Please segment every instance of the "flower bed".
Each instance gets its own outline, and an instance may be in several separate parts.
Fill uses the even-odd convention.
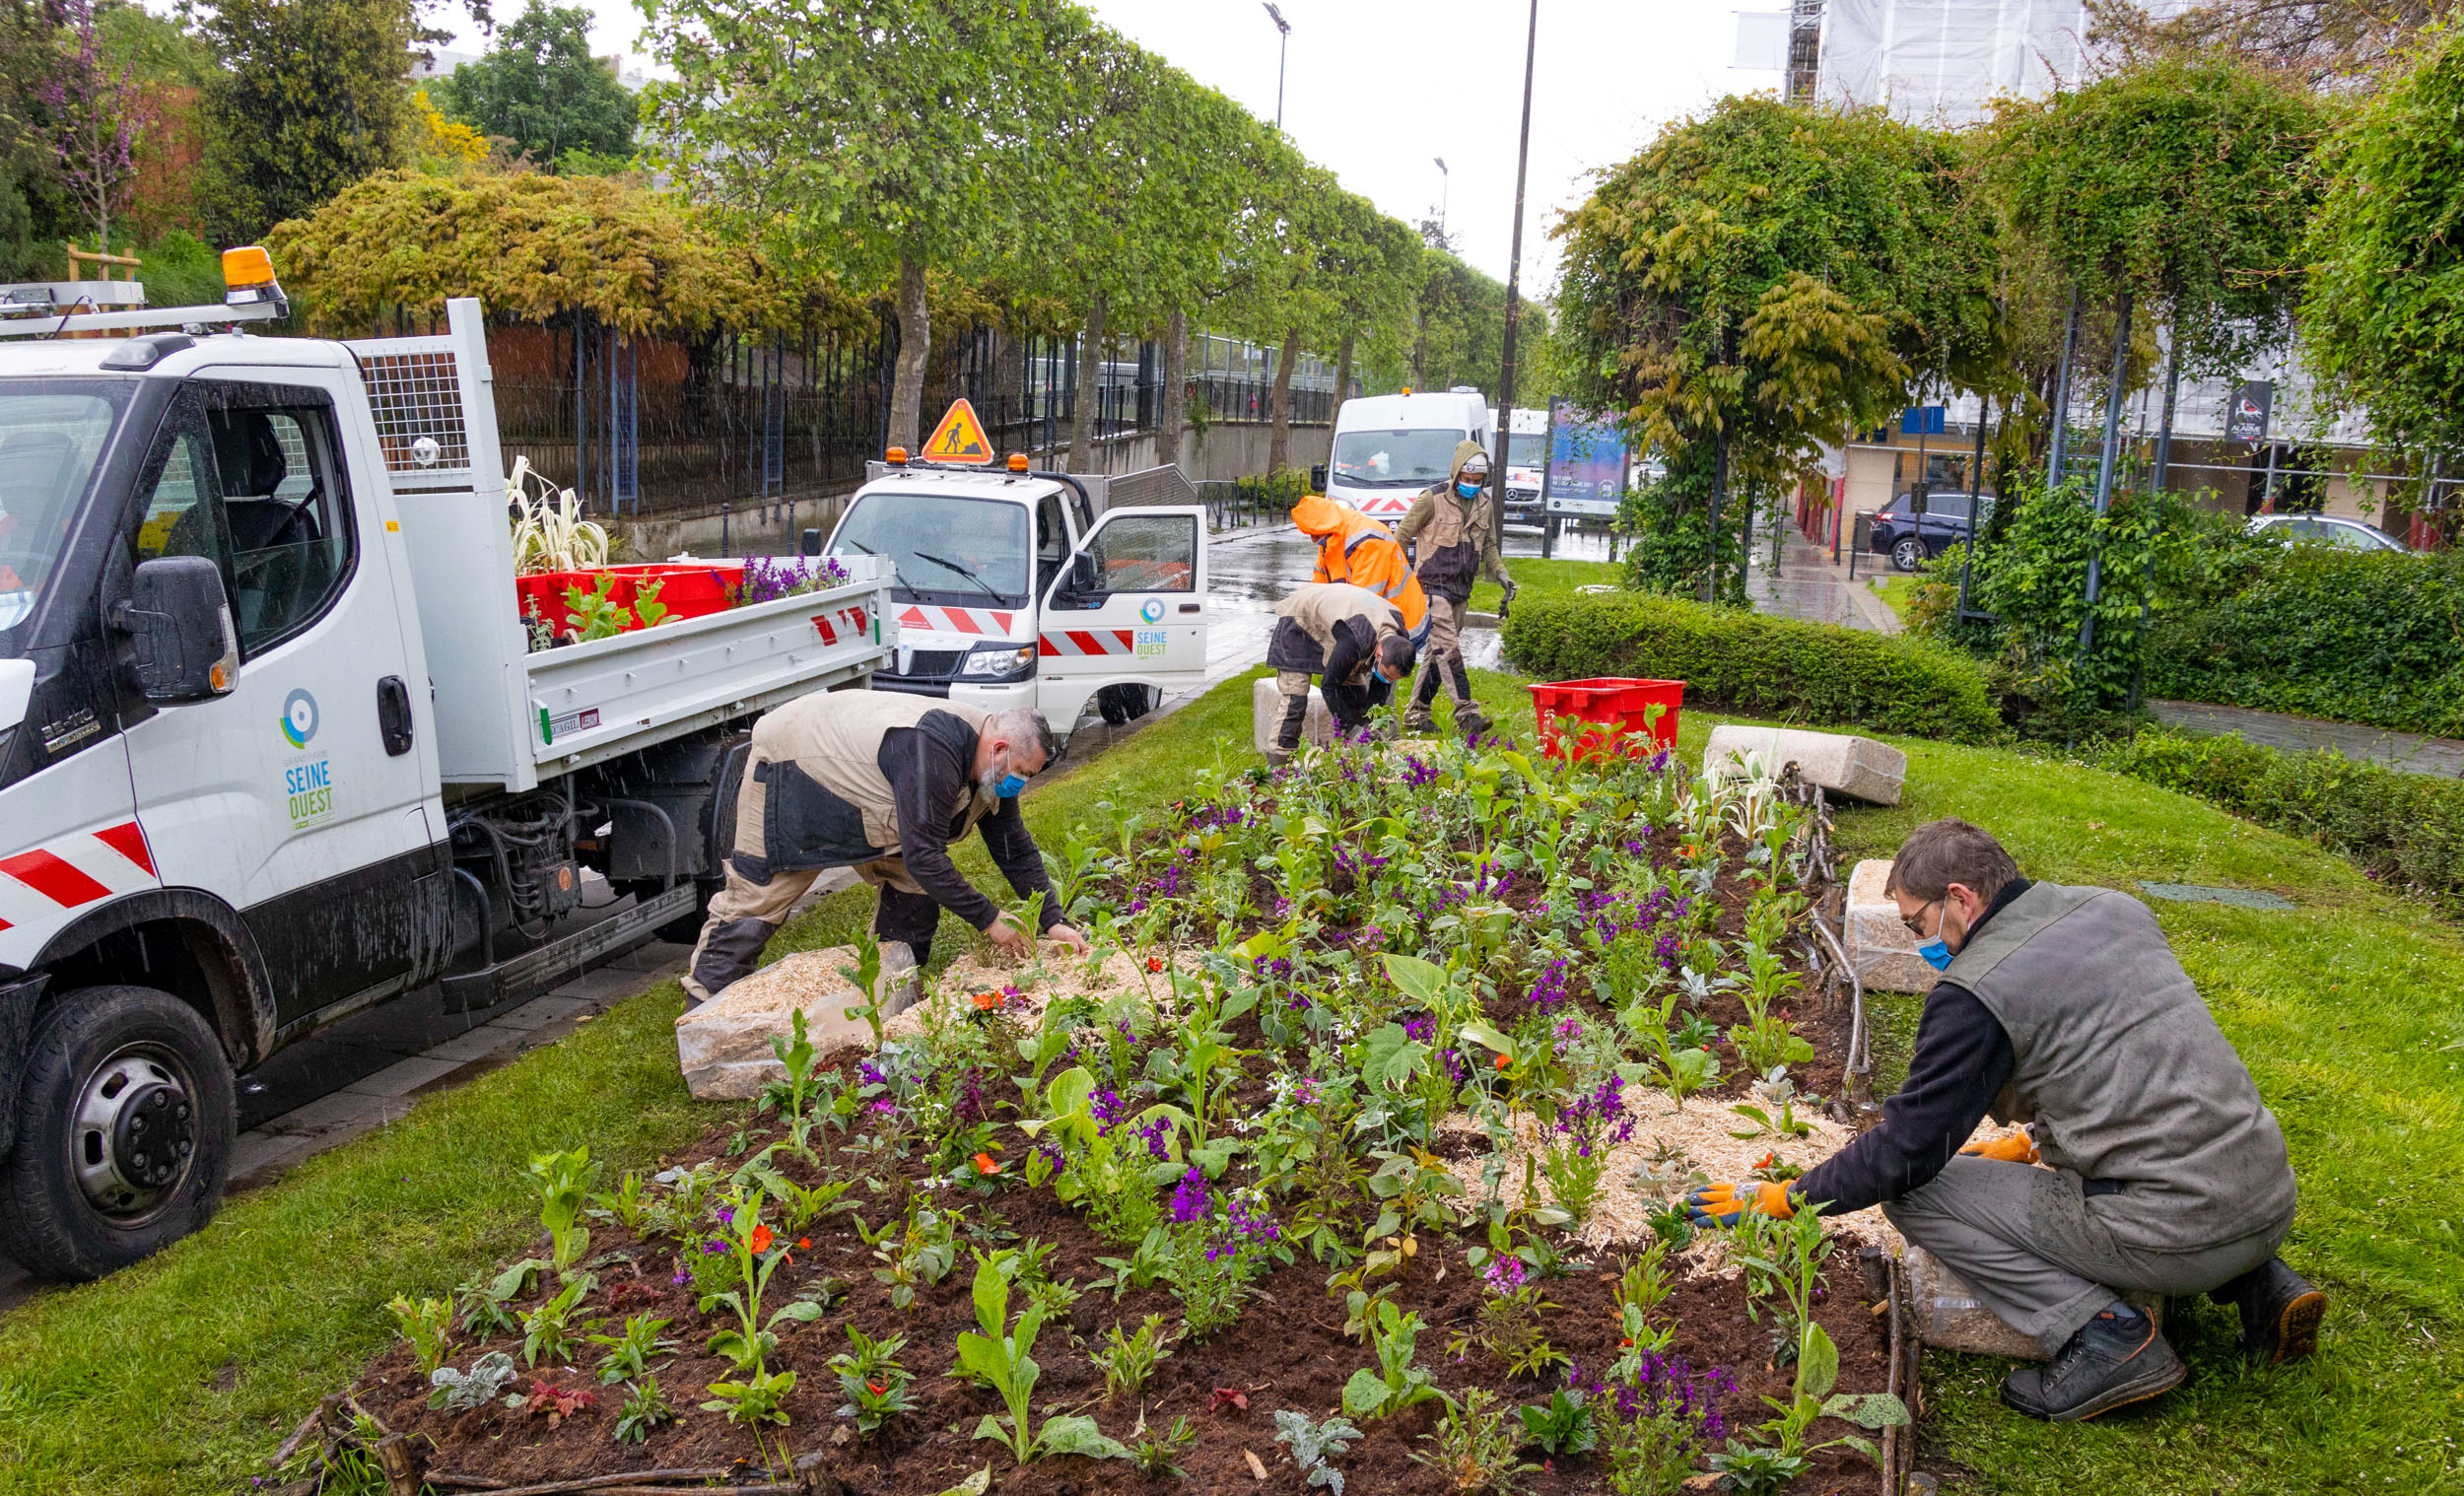
[[[1149,818],[1126,808],[1057,850],[1057,897],[1097,947],[1091,962],[1051,951],[1005,974],[961,962],[924,1007],[876,1029],[877,1045],[817,1055],[798,1031],[778,1045],[784,1080],[655,1178],[595,1179],[584,1148],[537,1159],[544,1232],[537,1254],[436,1302],[395,1304],[405,1334],[300,1442],[287,1475],[374,1481],[384,1466],[454,1489],[528,1488],[639,1471],[627,1488],[739,1487],[935,1496],[955,1489],[1057,1493],[1187,1481],[1197,1489],[1671,1493],[1717,1471],[1740,1491],[1826,1491],[1873,1481],[1864,1431],[1906,1416],[1887,1394],[1884,1335],[1856,1295],[1855,1238],[1811,1216],[1697,1237],[1674,1203],[1705,1173],[1789,1177],[1845,1139],[1812,1092],[1835,1093],[1851,1038],[1844,1012],[1809,1006],[1807,906],[1822,861],[1806,812],[1764,778],[1698,786],[1665,755],[1555,764],[1495,747],[1387,756],[1344,746],[1274,774],[1197,775],[1191,797]]]

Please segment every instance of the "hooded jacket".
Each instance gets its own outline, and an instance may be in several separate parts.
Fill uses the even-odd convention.
[[[1349,583],[1310,583],[1297,587],[1276,608],[1277,622],[1268,642],[1267,663],[1275,668],[1322,675],[1329,684],[1357,689],[1368,686],[1379,644],[1387,635],[1403,635],[1401,610],[1380,595]]]
[[[1427,599],[1400,544],[1386,525],[1326,496],[1310,494],[1301,499],[1290,514],[1298,530],[1321,543],[1319,558],[1311,578],[1312,582],[1347,582],[1377,593],[1395,604],[1403,616],[1404,630],[1417,644],[1425,638]]]
[[[1416,577],[1427,593],[1446,597],[1459,607],[1467,602],[1475,578],[1484,574],[1503,587],[1511,583],[1500,554],[1493,508],[1485,499],[1462,500],[1455,491],[1469,459],[1485,451],[1477,442],[1468,439],[1458,444],[1447,481],[1422,492],[1394,532],[1399,542],[1420,541]]]

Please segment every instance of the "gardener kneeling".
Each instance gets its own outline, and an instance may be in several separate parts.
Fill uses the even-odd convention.
[[[2156,1325],[2121,1296],[2207,1294],[2240,1309],[2243,1349],[2273,1364],[2313,1350],[2326,1297],[2274,1256],[2295,1213],[2295,1184],[2279,1126],[2143,903],[2111,890],[2029,882],[1990,834],[1954,818],[1918,827],[1894,860],[1887,888],[1927,961],[1946,974],[1927,998],[1906,1085],[1885,1104],[1883,1122],[1792,1184],[1715,1184],[1690,1197],[1696,1222],[1733,1225],[1745,1209],[1787,1218],[1808,1200],[1834,1214],[1878,1204],[1900,1233],[1954,1271],[1997,1316],[2039,1341],[2050,1362],[2010,1372],[2002,1395],[2013,1408],[2057,1422],[2083,1419],[2171,1390],[2187,1372]],[[2033,1128],[1996,1143],[1961,1147],[1987,1113]]]
[[[1084,952],[1085,939],[1061,921],[1037,844],[1024,823],[1016,797],[1057,752],[1055,737],[1040,714],[1022,709],[993,714],[959,703],[884,692],[815,692],[779,707],[757,720],[737,800],[734,850],[682,982],[693,1004],[707,1000],[754,970],[768,941],[822,869],[846,866],[880,890],[873,929],[879,939],[907,943],[918,968],[926,964],[942,909],[951,910],[1011,954],[1027,953],[1030,940],[953,866],[947,848],[976,828],[1015,893],[1024,900],[1040,893],[1043,932]]]

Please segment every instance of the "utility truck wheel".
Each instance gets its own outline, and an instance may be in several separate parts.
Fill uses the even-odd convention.
[[[1097,702],[1100,714],[1107,723],[1118,725],[1142,717],[1151,711],[1155,703],[1154,688],[1141,684],[1118,684],[1101,688],[1098,693]]]
[[[194,1009],[164,991],[136,986],[96,986],[60,994],[38,1016],[19,1098],[19,1125],[14,1149],[0,1168],[0,1250],[39,1276],[68,1280],[95,1279],[138,1260],[205,1225],[219,1204],[236,1145],[236,1083],[213,1032]]]

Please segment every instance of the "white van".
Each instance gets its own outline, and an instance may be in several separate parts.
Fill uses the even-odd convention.
[[[1478,389],[1462,385],[1450,391],[1358,397],[1344,402],[1337,412],[1325,490],[1331,498],[1388,523],[1401,518],[1421,491],[1449,478],[1454,450],[1464,439],[1478,441],[1484,449],[1495,449],[1494,417]]]
[[[1549,437],[1549,411],[1544,407],[1518,407],[1513,410],[1503,458],[1506,468],[1505,520],[1511,524],[1539,526],[1542,517],[1543,478],[1548,458]]]

